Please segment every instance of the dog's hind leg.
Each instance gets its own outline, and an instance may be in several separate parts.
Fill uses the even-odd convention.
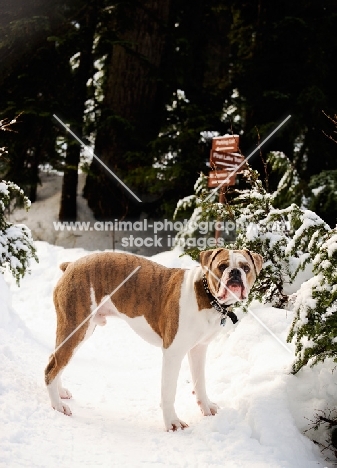
[[[57,410],[67,415],[72,415],[71,411],[69,407],[61,401],[61,398],[67,399],[71,398],[71,393],[66,389],[62,387],[61,378],[62,372],[81,343],[92,334],[95,325],[89,320],[82,324],[76,332],[72,334],[72,330],[62,322],[57,325],[56,351],[51,356],[48,364],[45,370],[45,380],[52,407]],[[73,326],[73,330],[77,329]]]
[[[176,350],[171,347],[167,349],[163,349],[162,376],[161,405],[165,427],[167,431],[174,431],[188,427],[188,425],[177,417],[174,406],[176,391],[178,377],[182,360],[185,353],[180,350]]]
[[[51,403],[52,407],[57,410],[67,415],[72,415],[70,408],[62,402],[59,393],[59,381],[62,369],[60,367],[60,360],[63,360],[64,357],[62,352],[58,352],[51,355],[50,359],[45,371],[45,380]]]
[[[57,379],[58,377],[58,389],[59,397],[62,399],[71,399],[72,395],[70,391],[62,385],[62,375],[64,368],[59,372]],[[89,325],[88,326],[84,337],[80,343],[76,348],[74,351],[75,353],[79,347],[80,346],[91,336],[96,326],[96,325],[91,318],[89,321]]]
[[[63,369],[59,372],[58,377],[58,382],[57,380],[58,385],[58,389],[59,397],[62,399],[71,399],[72,397],[72,396],[71,392],[62,385],[62,377]]]

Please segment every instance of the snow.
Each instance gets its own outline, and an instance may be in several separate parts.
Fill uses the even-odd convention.
[[[7,324],[10,320],[10,303],[11,301],[10,296],[10,292],[6,283],[3,277],[4,276],[0,274],[0,312],[1,310],[0,319],[0,326]]]
[[[74,416],[68,417],[52,410],[43,381],[43,373],[55,340],[55,318],[51,290],[62,273],[57,266],[63,261],[71,261],[86,254],[84,249],[66,249],[43,242],[36,242],[39,263],[32,263],[31,274],[24,278],[20,287],[8,276],[12,300],[4,279],[0,277],[1,316],[0,329],[1,380],[0,391],[1,426],[0,466],[23,467],[95,466],[110,467],[208,467],[305,468],[331,466],[325,462],[316,446],[301,432],[308,428],[308,421],[316,410],[321,409],[336,394],[329,367],[320,365],[294,376],[289,373],[294,356],[292,345],[289,353],[249,314],[239,313],[239,323],[234,326],[229,320],[209,349],[206,368],[209,396],[222,407],[215,417],[203,417],[194,400],[187,360],[183,362],[178,385],[176,404],[178,415],[191,425],[188,429],[174,433],[164,433],[159,405],[160,391],[161,351],[141,340],[123,321],[111,319],[105,327],[98,327],[91,338],[80,349],[64,373],[64,382],[74,395],[70,403]],[[284,344],[293,317],[290,312],[256,305],[254,312]],[[156,255],[152,260],[172,267],[190,267],[196,263],[176,250]]]
[[[0,182],[0,193],[5,194],[3,195],[7,196],[9,195],[9,191],[7,187],[7,184],[3,183],[5,182]]]
[[[319,194],[320,193],[325,190],[326,186],[324,185],[316,188],[314,188],[310,191],[315,195],[313,196],[318,196]]]
[[[333,253],[337,250],[337,235],[333,235],[327,240],[323,246],[324,247],[322,248],[327,247],[328,255],[330,257],[332,257]]]

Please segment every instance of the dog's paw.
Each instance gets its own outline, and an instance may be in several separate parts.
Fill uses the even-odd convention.
[[[59,395],[61,399],[71,399],[72,397],[72,395],[70,391],[65,388],[59,388]]]
[[[167,432],[171,432],[170,431],[174,432],[180,429],[182,430],[188,427],[189,427],[188,424],[178,419],[174,419],[176,420],[170,421],[167,425],[166,423],[166,428]]]
[[[71,416],[72,414],[72,413],[69,407],[65,404],[60,401],[61,402],[56,405],[52,408],[68,416]]]
[[[207,399],[206,401],[202,401],[198,400],[197,402],[204,416],[211,416],[216,414],[219,408],[219,407],[216,403],[212,403],[211,401]]]

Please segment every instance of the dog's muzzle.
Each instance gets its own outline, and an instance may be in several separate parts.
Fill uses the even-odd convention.
[[[229,279],[227,282],[226,287],[236,296],[237,296],[239,300],[245,299],[244,294],[244,285],[241,276],[241,272],[237,268],[233,268],[229,273]]]
[[[227,277],[222,279],[222,284],[219,289],[219,292],[217,296],[218,300],[224,300],[229,299],[232,301],[239,300],[243,300],[247,298],[245,287],[242,279],[241,272],[238,268],[232,268],[228,273]]]

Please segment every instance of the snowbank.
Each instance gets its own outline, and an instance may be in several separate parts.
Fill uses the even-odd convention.
[[[0,327],[3,326],[9,322],[10,318],[10,294],[9,289],[6,283],[2,274],[0,272]]]

